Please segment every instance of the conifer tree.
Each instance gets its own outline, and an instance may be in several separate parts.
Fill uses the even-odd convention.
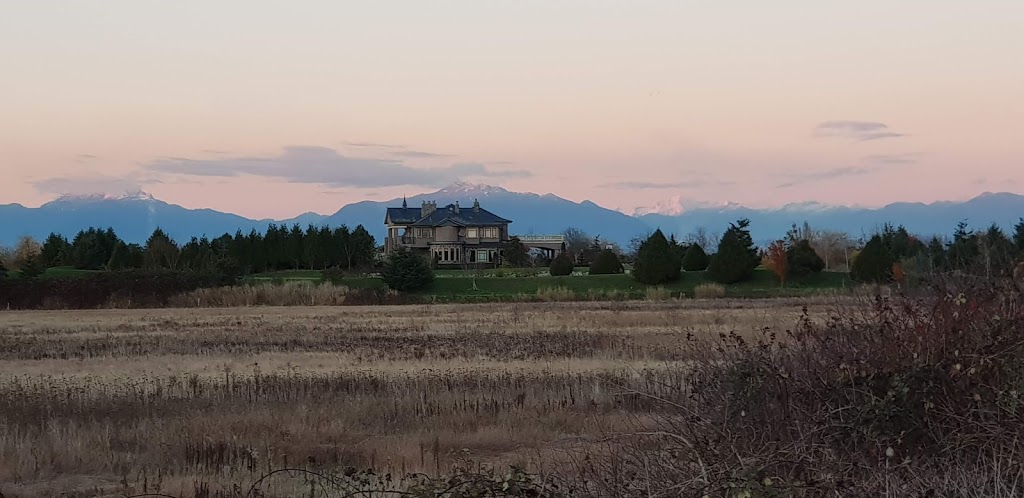
[[[711,260],[708,271],[712,279],[720,283],[727,284],[748,280],[760,261],[757,250],[754,245],[748,228],[750,223],[748,219],[742,219],[731,225],[723,235],[717,252]]]
[[[676,281],[681,277],[681,260],[677,256],[677,251],[660,230],[656,230],[639,248],[633,274],[635,279],[645,284],[656,285]]]

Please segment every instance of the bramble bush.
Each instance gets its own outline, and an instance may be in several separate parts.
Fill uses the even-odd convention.
[[[594,494],[613,496],[959,496],[1017,496],[1011,491],[1024,477],[1017,455],[1024,451],[1024,293],[1021,284],[1007,278],[998,280],[933,280],[929,292],[885,298],[878,296],[867,302],[834,306],[825,322],[812,320],[807,312],[789,331],[765,329],[754,338],[731,332],[712,338],[688,337],[691,359],[686,370],[690,385],[672,397],[650,397],[667,408],[654,425],[645,425],[579,466]]]

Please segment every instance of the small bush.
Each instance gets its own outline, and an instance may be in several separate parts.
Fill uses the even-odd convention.
[[[703,283],[694,287],[694,295],[696,299],[717,299],[724,298],[726,294],[726,289],[724,285],[716,283]]]
[[[693,243],[688,248],[682,261],[682,268],[686,271],[702,271],[706,270],[710,262],[710,258],[699,244]]]
[[[667,300],[672,298],[672,294],[670,290],[665,288],[661,286],[654,286],[645,288],[645,299],[649,301],[662,301]]]
[[[795,276],[804,276],[820,272],[824,269],[825,265],[823,260],[810,245],[809,241],[805,239],[797,242],[789,247],[786,251],[787,266],[790,273]]]
[[[330,267],[321,271],[321,281],[324,282],[336,285],[342,285],[344,281],[344,271],[338,267]]]
[[[406,250],[396,250],[390,254],[381,275],[384,281],[390,289],[402,292],[414,292],[428,288],[433,282],[434,277],[430,262],[425,258]]]
[[[610,274],[618,274],[623,273],[624,269],[621,261],[616,253],[609,249],[604,249],[599,252],[595,259],[591,264],[589,268],[589,274],[593,275]]]
[[[569,253],[563,252],[556,257],[551,263],[550,268],[550,274],[553,276],[567,276],[573,274],[574,262]]]
[[[880,236],[875,234],[868,242],[852,262],[851,269],[851,277],[857,281],[867,283],[878,283],[882,284],[892,282],[892,272],[894,261],[889,250]]]
[[[551,302],[572,301],[576,299],[576,294],[571,290],[563,286],[557,287],[549,287],[538,289],[536,296],[538,300]]]

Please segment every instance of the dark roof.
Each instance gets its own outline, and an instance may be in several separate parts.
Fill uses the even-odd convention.
[[[421,218],[420,214],[421,212],[420,208],[415,208],[401,207],[399,208],[387,208],[386,218],[391,220],[392,223],[399,224],[410,224],[415,222]]]
[[[449,225],[462,226],[480,226],[497,225],[511,223],[511,221],[500,217],[482,208],[466,207],[460,207],[458,213],[455,212],[455,205],[451,204],[447,206],[439,207],[436,211],[412,224],[415,226],[432,226],[432,227]]]

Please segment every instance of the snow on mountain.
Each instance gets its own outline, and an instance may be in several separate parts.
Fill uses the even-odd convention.
[[[653,214],[669,216],[679,216],[686,212],[699,209],[724,210],[729,210],[741,208],[739,204],[731,202],[724,202],[718,203],[702,201],[698,201],[684,198],[679,195],[677,195],[657,202],[651,206],[634,208],[632,215],[638,217]]]

